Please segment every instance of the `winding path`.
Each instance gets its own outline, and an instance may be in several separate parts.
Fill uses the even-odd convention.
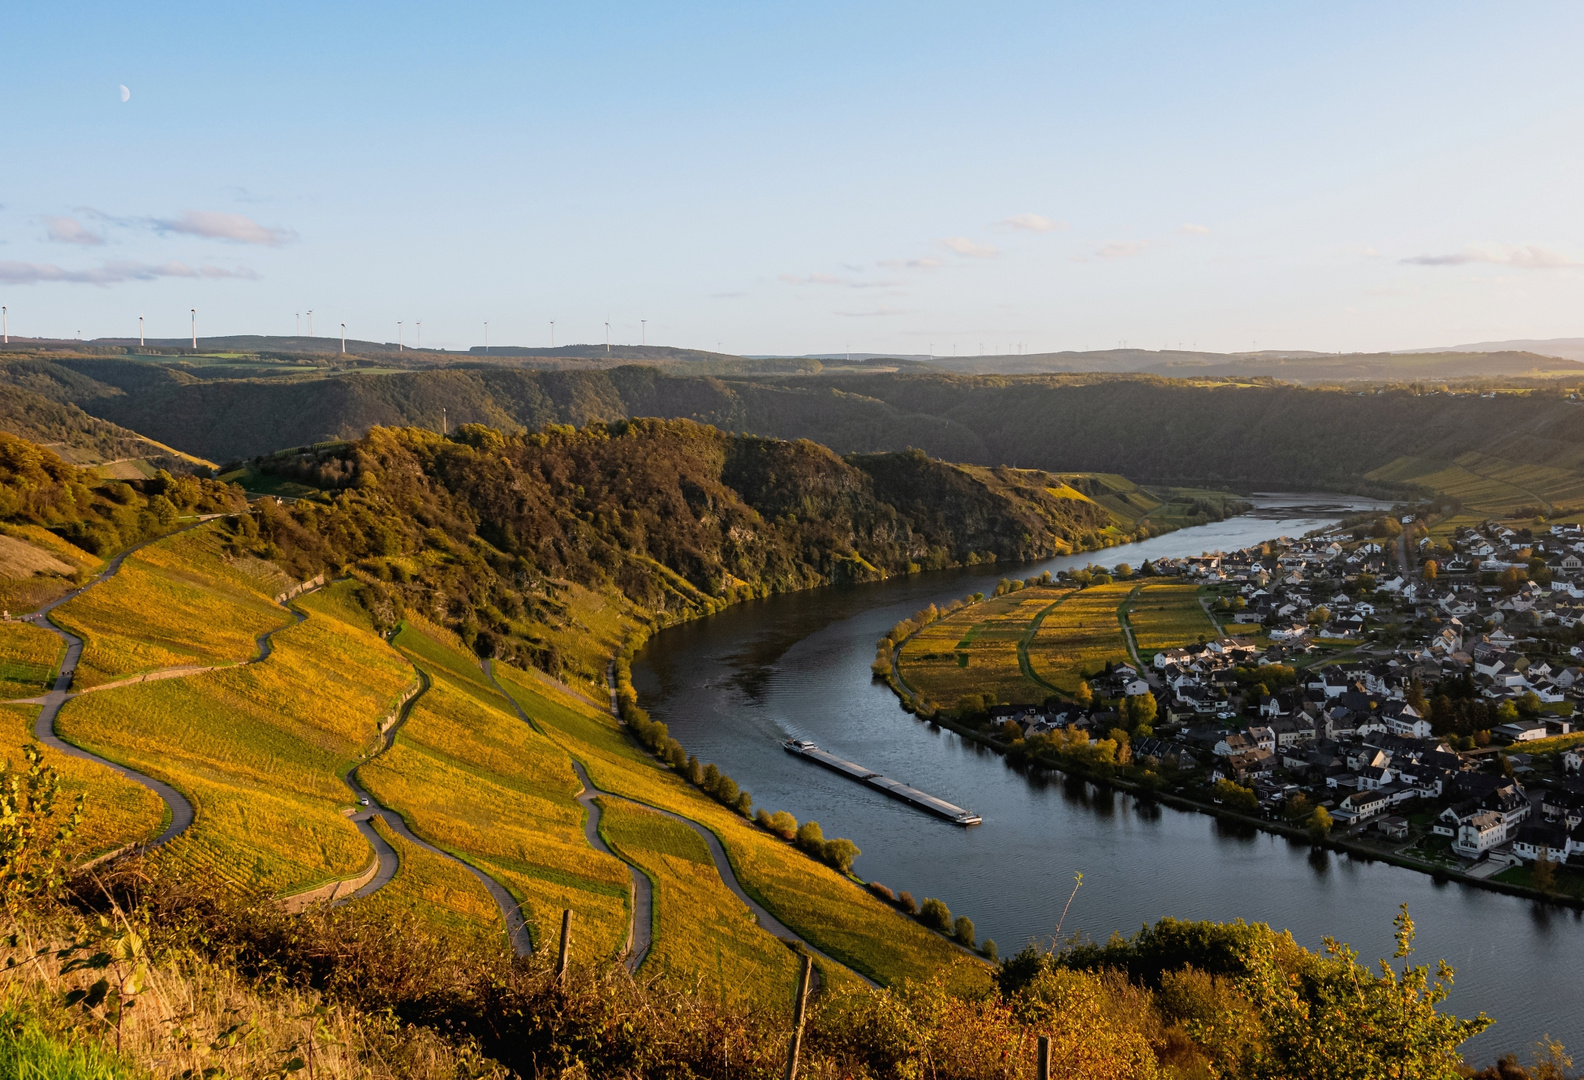
[[[52,611],[112,577],[118,572],[127,557],[148,544],[177,534],[173,532],[138,543],[117,554],[102,571],[85,585],[41,606],[23,619],[55,634],[66,644],[66,653],[53,689],[37,701],[42,707],[34,726],[34,735],[39,742],[67,756],[100,764],[121,776],[150,790],[165,803],[167,820],[164,830],[143,846],[150,849],[163,845],[187,829],[194,820],[195,812],[191,802],[172,786],[138,771],[96,755],[63,740],[55,733],[54,722],[62,705],[71,695],[70,686],[84,646],[83,639],[55,624],[48,616]],[[220,515],[207,515],[175,532],[184,532]],[[269,643],[261,638],[260,647],[266,651]]]
[[[593,799],[597,797],[608,798],[634,804],[686,826],[699,835],[710,852],[710,857],[714,862],[714,871],[721,876],[721,883],[732,891],[759,923],[760,929],[790,945],[798,945],[838,968],[846,968],[869,985],[879,991],[879,984],[862,972],[856,971],[827,953],[823,952],[791,930],[745,891],[720,840],[712,831],[689,817],[682,816],[659,806],[602,789],[594,784],[582,762],[567,751],[567,757],[572,760],[572,771],[577,774],[578,780],[583,786],[583,793],[578,794],[578,801],[589,807],[589,820],[584,825],[584,829],[593,839],[599,827],[599,805]],[[511,704],[526,725],[543,734],[542,730],[531,718],[499,682],[486,659],[485,672],[491,682]],[[616,715],[616,693],[615,664],[605,670],[605,682],[610,689],[610,702],[611,714]],[[642,878],[645,892],[649,892],[649,877],[639,868],[614,852],[609,853],[627,864],[634,875],[634,892],[637,893],[638,881]],[[646,940],[642,950],[634,950],[632,967],[636,970],[650,944]],[[645,911],[642,923],[644,937],[648,940],[648,927],[651,923],[651,911]],[[638,905],[634,902],[634,936],[638,935]],[[600,850],[610,850],[603,839],[599,839]],[[653,899],[646,898],[645,907],[653,903]],[[814,973],[819,980],[819,971]]]
[[[403,704],[397,720],[383,734],[382,748],[346,773],[343,779],[359,806],[372,805],[380,810],[360,810],[352,815],[352,821],[374,848],[380,861],[379,870],[371,881],[338,902],[343,902],[372,895],[391,881],[399,868],[399,856],[372,826],[372,819],[378,817],[394,832],[408,842],[430,853],[459,864],[475,876],[489,893],[502,913],[509,941],[515,954],[523,957],[533,953],[532,939],[518,903],[500,883],[476,866],[420,838],[413,832],[400,812],[382,802],[364,787],[357,777],[358,770],[391,748],[399,731],[420,699],[433,684],[426,672],[414,665],[420,681],[420,690]]]

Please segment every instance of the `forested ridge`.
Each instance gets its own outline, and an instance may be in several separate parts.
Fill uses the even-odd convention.
[[[359,438],[372,426],[485,424],[510,431],[648,416],[691,419],[725,429],[784,439],[808,438],[846,454],[920,448],[934,458],[971,463],[1117,472],[1142,481],[1262,487],[1361,487],[1364,475],[1408,454],[1446,460],[1470,450],[1577,472],[1584,464],[1584,430],[1577,404],[1558,391],[1492,395],[1312,388],[1129,375],[828,374],[815,376],[689,377],[649,367],[545,371],[484,364],[423,371],[340,374],[330,378],[210,379],[178,367],[104,357],[11,360],[3,369],[7,381],[184,450],[218,461],[239,460],[290,446]]]
[[[468,424],[447,437],[418,428],[377,428],[356,442],[271,458],[264,467],[322,490],[322,498],[285,506],[271,503],[238,525],[238,540],[301,574],[358,563],[387,586],[390,604],[412,605],[456,628],[482,651],[523,658],[558,672],[548,650],[569,624],[561,581],[609,595],[632,621],[663,624],[714,610],[727,602],[771,593],[988,560],[1025,560],[1096,544],[1115,519],[1103,507],[1037,472],[1007,473],[1013,482],[982,479],[916,451],[842,458],[820,445],[729,434],[689,421],[623,420],[512,435]]]

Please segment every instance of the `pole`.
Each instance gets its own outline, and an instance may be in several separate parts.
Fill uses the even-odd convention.
[[[557,984],[564,984],[568,969],[572,911],[566,908],[563,913],[556,973]]]
[[[1048,1036],[1041,1035],[1038,1039],[1036,1070],[1037,1080],[1050,1080],[1050,1044]]]
[[[812,957],[802,953],[802,961],[794,1006],[793,1026],[783,1080],[796,1080],[804,1025],[807,1001],[812,969]]]

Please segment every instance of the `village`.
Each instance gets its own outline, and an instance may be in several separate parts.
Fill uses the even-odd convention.
[[[1584,689],[1584,530],[1574,524],[1518,530],[1486,522],[1434,541],[1417,514],[1405,514],[1361,536],[1358,531],[1273,541],[1260,547],[1158,563],[1144,571],[1199,583],[1227,633],[1139,657],[1139,664],[1112,664],[1090,681],[1097,708],[1001,706],[993,719],[1018,723],[1024,737],[1077,729],[1116,736],[1129,702],[1151,696],[1153,723],[1133,729],[1125,750],[1129,763],[1167,772],[1180,792],[1381,851],[1431,868],[1556,890],[1558,868],[1584,866],[1584,734],[1574,735],[1575,708]]]

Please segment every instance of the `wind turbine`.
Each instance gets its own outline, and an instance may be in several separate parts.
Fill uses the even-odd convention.
[[[610,322],[608,318],[605,323],[607,334],[606,347],[608,356],[610,353]]]
[[[419,319],[416,323],[417,331],[415,347],[416,348],[421,350],[421,329],[422,323]]]
[[[301,336],[301,313],[293,313],[296,320],[296,328],[294,336]]]
[[[647,319],[641,319],[642,334],[641,343],[646,346],[646,327]]]
[[[144,316],[140,315],[139,319],[140,331],[139,329],[140,347],[145,346],[144,331]]]
[[[555,348],[555,320],[550,320],[551,342],[551,348]]]
[[[196,335],[196,308],[191,308],[191,315],[192,348],[195,353],[197,346]]]
[[[8,329],[8,309],[5,305],[0,305],[0,336],[3,336],[4,342],[2,343],[8,344],[9,340]]]
[[[489,344],[488,333],[488,328],[489,324],[487,320],[484,323],[484,351],[487,356],[488,353]]]
[[[309,327],[309,332],[308,336],[311,338],[314,336],[313,331],[313,312],[311,309],[307,312]]]
[[[399,352],[403,351],[402,328],[402,321],[398,319],[398,340]]]
[[[343,321],[341,324],[341,353],[346,354],[346,325]]]

